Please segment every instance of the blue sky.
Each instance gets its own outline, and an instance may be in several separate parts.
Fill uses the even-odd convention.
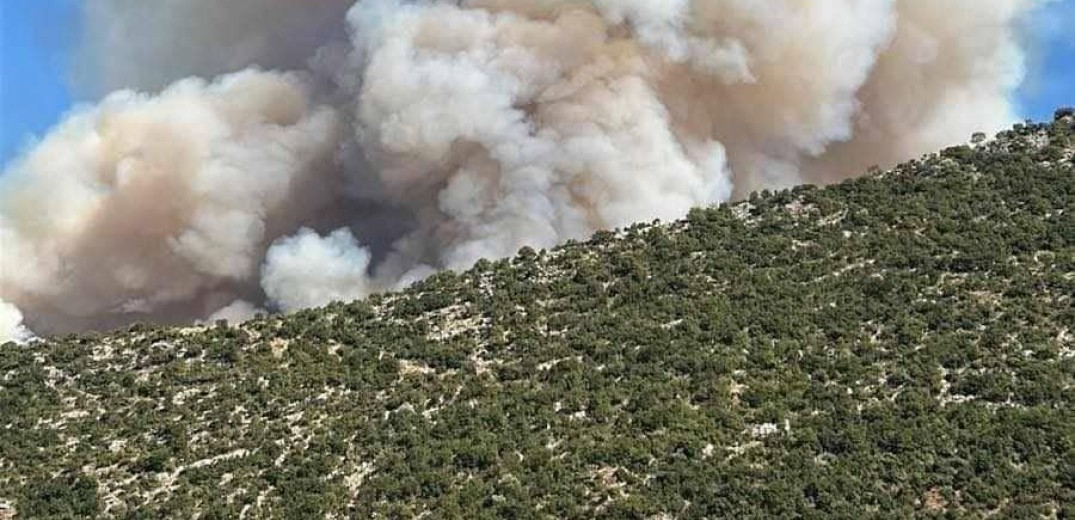
[[[1057,107],[1075,105],[1075,0],[1061,0],[1053,2],[1037,12],[1029,22],[1030,33],[1036,39],[1030,42],[1029,75],[1019,94],[1018,103],[1025,117],[1038,120],[1050,118]]]
[[[72,104],[72,98],[66,86],[67,61],[71,50],[78,40],[78,13],[81,0],[0,0],[0,165],[5,164],[22,148],[53,125]],[[1019,94],[1017,102],[1024,118],[1047,119],[1058,105],[1075,105],[1075,0],[1056,0],[1038,12],[1029,23],[1035,39],[1031,43],[1030,76]]]
[[[5,164],[10,157],[34,135],[42,135],[70,106],[71,102],[65,83],[67,53],[77,39],[76,31],[79,0],[0,0],[0,164]]]

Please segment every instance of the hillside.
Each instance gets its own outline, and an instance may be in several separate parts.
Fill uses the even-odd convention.
[[[1075,516],[1075,189],[1075,118],[1060,113],[1052,123],[1019,125],[990,141],[952,149],[839,185],[759,194],[742,203],[698,210],[679,223],[639,225],[547,251],[523,250],[515,259],[481,263],[464,273],[442,273],[403,292],[286,316],[265,316],[237,327],[158,328],[149,326],[0,347],[0,517],[35,518],[617,518],[926,517],[1069,518]]]

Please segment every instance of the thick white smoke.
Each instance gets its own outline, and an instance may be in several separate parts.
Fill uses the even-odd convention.
[[[277,241],[268,251],[262,274],[262,286],[267,296],[285,312],[323,305],[335,301],[348,301],[362,298],[368,294],[367,277],[370,257],[367,251],[361,248],[352,233],[346,229],[337,230],[326,237],[320,237],[314,231],[304,228],[295,235]]]
[[[625,224],[640,218],[676,218],[693,207],[727,198],[730,190],[721,145],[703,136],[676,136],[672,120],[653,84],[642,53],[632,40],[608,39],[606,23],[596,11],[584,10],[549,11],[522,18],[516,11],[494,12],[445,4],[405,4],[392,0],[362,2],[349,17],[359,37],[361,88],[354,96],[357,101],[357,136],[394,200],[411,207],[420,220],[415,233],[408,235],[385,268],[435,266],[464,267],[481,258],[509,255],[524,245],[546,247],[571,237],[583,237],[597,229]]]
[[[0,344],[4,344],[10,342],[22,342],[31,339],[33,335],[23,324],[23,314],[13,305],[0,300]]]
[[[87,45],[77,73],[88,93],[126,86],[154,90],[192,74],[158,94],[115,93],[95,107],[79,110],[4,174],[0,195],[0,298],[19,306],[39,333],[108,326],[136,320],[246,319],[261,307],[288,311],[405,284],[441,268],[464,268],[480,258],[508,256],[524,245],[543,247],[635,221],[677,218],[692,207],[723,201],[760,189],[837,180],[963,140],[974,131],[995,129],[1013,120],[1009,98],[1024,70],[1014,26],[1035,0],[810,0],[315,0],[162,1],[102,0],[87,5]]]
[[[257,284],[258,270],[267,246],[278,235],[292,231],[292,221],[308,218],[328,196],[320,192],[331,183],[333,143],[338,129],[335,112],[311,106],[301,81],[288,75],[247,71],[210,83],[185,79],[154,98],[125,91],[113,94],[96,107],[76,112],[28,154],[10,167],[0,181],[0,297],[16,304],[33,319],[44,319],[45,330],[90,327],[111,317],[154,316],[161,312],[187,319],[206,315],[231,299],[238,288]]]

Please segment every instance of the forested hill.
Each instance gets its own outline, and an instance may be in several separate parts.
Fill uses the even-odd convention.
[[[0,348],[0,517],[34,518],[640,518],[900,518],[917,517],[1071,518],[1075,513],[1075,199],[1075,118],[1061,111],[1052,123],[1020,125],[987,142],[959,147],[840,185],[760,194],[742,203],[693,211],[686,220],[609,232],[547,252],[524,249],[515,259],[481,263],[467,273],[441,273],[403,292],[281,317],[267,316],[239,326],[178,329],[138,326],[112,334],[74,336]]]

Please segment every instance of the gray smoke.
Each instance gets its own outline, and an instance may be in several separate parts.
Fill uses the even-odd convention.
[[[759,189],[831,182],[961,141],[975,131],[996,129],[1014,120],[1009,98],[1023,76],[1023,58],[1015,32],[1018,19],[1037,4],[1031,0],[810,0],[511,0],[403,1],[171,0],[165,1],[101,0],[86,7],[87,41],[76,71],[86,93],[136,88],[111,94],[95,107],[80,109],[6,170],[0,185],[0,297],[1,321],[14,331],[20,309],[32,329],[42,333],[113,326],[136,320],[179,322],[211,318],[243,319],[264,308],[288,311],[404,285],[443,268],[464,268],[480,258],[509,256],[523,246],[545,247],[631,222],[681,217],[692,207],[726,201]]]
[[[309,58],[329,42],[346,41],[347,33],[342,21],[353,0],[91,0],[83,2],[84,35],[78,47],[74,69],[78,91],[89,96],[105,95],[119,89],[159,91],[180,78],[192,76],[210,78],[256,65],[264,69],[289,70],[305,69]]]

